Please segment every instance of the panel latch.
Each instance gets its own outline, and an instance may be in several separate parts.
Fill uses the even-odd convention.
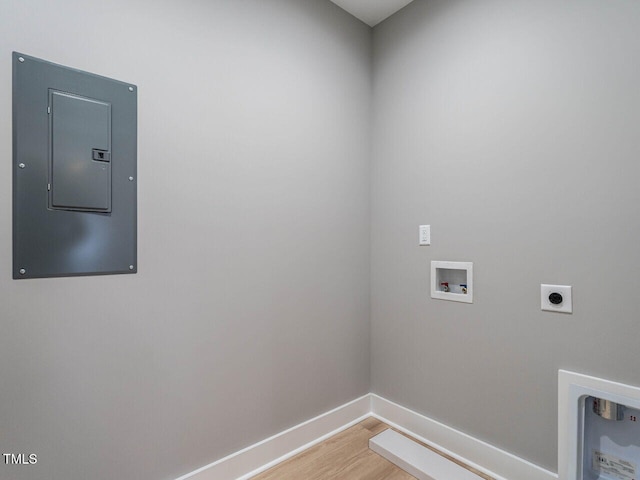
[[[106,162],[110,162],[110,152],[105,150],[96,149],[92,149],[92,156],[93,160],[98,161]]]

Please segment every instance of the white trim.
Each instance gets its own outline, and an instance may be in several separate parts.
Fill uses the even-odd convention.
[[[363,420],[370,416],[370,394],[359,398],[257,443],[176,479],[177,480],[227,480],[231,479],[246,480],[271,467]]]
[[[588,396],[603,398],[635,408],[640,408],[640,388],[585,375],[559,369],[558,378],[558,448],[559,480],[576,480],[582,477],[582,446],[584,410],[584,399]]]
[[[246,480],[311,447],[371,416],[376,418],[466,464],[499,480],[558,480],[558,475],[514,455],[383,398],[375,394],[368,394],[343,405],[180,477],[175,480]]]
[[[431,298],[467,303],[473,303],[473,262],[431,261]],[[439,289],[441,280],[437,270],[456,270],[465,272],[464,278],[466,278],[466,294],[459,291],[443,291]],[[451,285],[452,288],[461,288],[457,285]]]
[[[417,439],[470,466],[499,480],[557,480],[558,475],[530,462],[473,437],[376,395],[372,393],[372,415],[391,426]]]

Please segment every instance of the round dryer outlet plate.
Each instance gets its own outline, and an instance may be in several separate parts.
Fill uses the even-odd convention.
[[[572,287],[564,285],[557,285],[541,284],[541,310],[565,313],[572,313]]]

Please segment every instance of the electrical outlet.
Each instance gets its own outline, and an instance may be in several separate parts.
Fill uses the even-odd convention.
[[[430,225],[420,225],[419,228],[419,245],[422,246],[426,246],[430,245]]]
[[[541,310],[565,313],[572,313],[572,286],[541,284]]]

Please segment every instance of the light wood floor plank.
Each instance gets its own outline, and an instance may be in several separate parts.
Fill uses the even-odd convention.
[[[368,443],[370,438],[390,427],[377,419],[370,417],[350,428],[345,430],[256,476],[251,480],[411,480],[416,480],[414,477],[369,449]],[[444,455],[446,457],[479,475],[479,480],[495,480],[490,477],[474,470]],[[441,454],[427,445],[417,442]]]

